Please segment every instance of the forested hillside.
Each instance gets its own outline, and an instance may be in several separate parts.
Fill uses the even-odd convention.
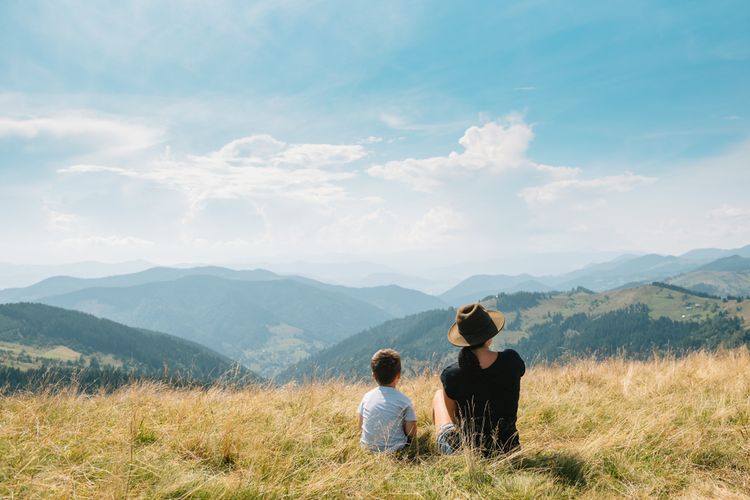
[[[109,381],[126,380],[128,376],[206,381],[213,381],[237,368],[230,359],[196,343],[161,333],[134,328],[79,312],[34,303],[0,304],[0,385],[7,383],[13,385],[14,380],[46,378],[51,381],[68,380],[74,372],[91,380],[101,377],[103,385]],[[249,371],[241,369],[238,373],[253,378]]]

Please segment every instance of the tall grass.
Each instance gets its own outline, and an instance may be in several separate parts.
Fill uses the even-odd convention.
[[[432,374],[405,380],[400,388],[416,402],[420,437],[408,452],[400,456],[371,454],[359,449],[355,410],[368,385],[338,382],[243,389],[172,389],[149,383],[130,385],[111,394],[85,396],[73,390],[40,394],[18,394],[0,399],[0,497],[155,497],[159,498],[352,497],[510,497],[514,498],[575,497],[750,497],[750,353],[743,349],[715,354],[697,353],[682,359],[658,358],[643,363],[616,359],[602,362],[580,361],[564,366],[534,367],[523,379],[518,425],[523,451],[500,459],[484,459],[469,452],[447,458],[436,454],[430,422],[430,400],[440,381]]]

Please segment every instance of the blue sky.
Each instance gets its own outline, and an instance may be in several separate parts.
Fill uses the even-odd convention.
[[[696,247],[733,247],[750,243],[750,30],[749,2],[460,2],[3,2],[0,6],[0,158],[0,260],[14,262],[145,259],[162,263],[187,262],[242,263],[319,259],[371,260],[406,270],[415,263],[437,267],[463,262],[483,263],[476,272],[536,271],[527,255],[538,255],[539,272],[550,272],[548,254],[612,255],[622,252],[680,253]]]

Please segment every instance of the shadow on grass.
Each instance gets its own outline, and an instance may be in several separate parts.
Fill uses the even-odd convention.
[[[513,468],[520,470],[529,470],[539,472],[547,472],[552,474],[556,480],[568,486],[583,487],[586,485],[586,465],[585,461],[575,454],[563,452],[536,452],[528,454],[521,454],[511,459],[511,464]]]
[[[585,461],[577,454],[566,452],[543,451],[523,452],[508,455],[500,454],[486,460],[509,460],[505,462],[514,470],[524,470],[552,475],[555,481],[569,487],[582,488],[588,483],[586,478],[588,467]],[[393,456],[398,460],[413,463],[418,463],[431,458],[441,456],[437,450],[433,434],[430,432],[421,434],[408,446]]]
[[[431,433],[424,433],[417,436],[417,438],[412,441],[411,444],[395,455],[398,459],[410,462],[417,462],[428,457],[436,455],[436,451],[433,437]]]

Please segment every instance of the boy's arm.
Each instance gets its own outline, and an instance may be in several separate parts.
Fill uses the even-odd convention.
[[[414,438],[417,434],[417,419],[412,402],[409,399],[408,405],[404,414],[403,427],[404,432],[406,436]]]

